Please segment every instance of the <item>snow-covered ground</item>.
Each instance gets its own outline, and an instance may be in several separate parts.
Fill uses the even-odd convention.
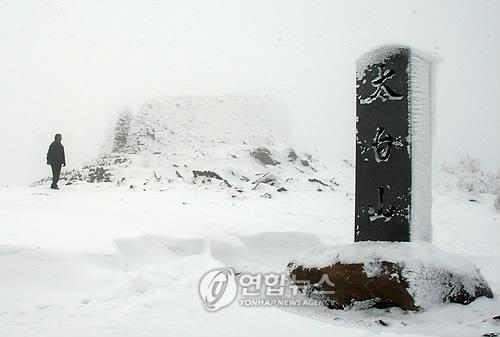
[[[61,191],[51,190],[46,179],[31,187],[0,187],[0,336],[7,336],[279,336],[391,336],[402,335],[476,336],[500,330],[500,323],[492,318],[500,313],[499,299],[480,299],[467,306],[452,304],[440,305],[419,313],[407,313],[400,310],[329,310],[324,307],[243,307],[236,302],[214,314],[205,310],[198,292],[200,278],[213,267],[230,266],[242,272],[284,272],[291,258],[313,246],[350,244],[353,240],[353,167],[348,160],[325,162],[306,152],[291,150],[286,130],[286,118],[267,119],[285,108],[268,97],[220,97],[212,98],[178,97],[145,103],[138,111],[122,114],[101,155],[82,169],[70,171],[60,183]],[[497,297],[500,293],[500,228],[499,213],[494,207],[495,178],[484,175],[472,161],[467,160],[458,169],[449,167],[435,178],[433,216],[435,245],[448,252],[458,254],[478,266]],[[252,153],[261,146],[266,147],[273,163],[265,165]],[[222,179],[192,176],[197,171],[212,170]]]
[[[393,335],[476,336],[500,330],[500,325],[491,318],[500,314],[499,299],[479,299],[468,306],[445,304],[420,313],[405,313],[399,310],[339,311],[318,307],[282,308],[242,307],[235,303],[215,313],[205,312],[198,294],[198,280],[208,269],[226,265],[248,270],[284,270],[289,259],[299,251],[321,244],[344,244],[352,242],[353,232],[352,168],[342,161],[337,168],[346,173],[340,190],[324,192],[309,191],[277,193],[271,199],[263,198],[256,192],[235,199],[225,190],[205,189],[195,184],[179,184],[165,191],[137,191],[104,183],[67,185],[59,191],[51,191],[47,185],[32,187],[4,187],[0,189],[0,324],[3,336],[172,336],[176,335],[245,336],[263,335],[274,336],[389,336]],[[436,188],[434,196],[434,242],[439,248],[461,255],[479,267],[498,298],[500,294],[500,229],[499,214],[493,207],[495,195],[479,194],[474,201],[456,189]],[[378,323],[381,318],[389,327]]]

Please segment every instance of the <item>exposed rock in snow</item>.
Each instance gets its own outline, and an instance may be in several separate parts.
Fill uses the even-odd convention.
[[[310,166],[309,162],[306,160],[300,160],[301,164],[304,166]]]
[[[228,187],[232,187],[232,186],[227,180],[222,178],[221,176],[216,173],[212,171],[200,171],[194,170],[192,171],[193,173],[194,179],[196,179],[199,177],[207,177],[209,182],[211,180],[209,179],[214,179],[223,181]]]
[[[274,186],[280,183],[277,177],[271,174],[267,173],[266,173],[253,182],[253,184],[256,186],[252,189],[256,189],[260,184],[268,184],[272,186]]]
[[[298,159],[298,155],[296,153],[293,149],[290,149],[289,152],[288,157],[290,161],[294,162]]]
[[[318,183],[323,186],[328,187],[333,189],[332,185],[325,183],[319,179],[315,178],[309,178],[308,181],[314,183]]]
[[[132,112],[127,108],[120,111],[115,125],[113,141],[112,148],[112,152],[125,152],[127,145],[127,140],[131,124],[133,117]]]
[[[193,175],[195,179],[200,176],[209,177],[207,178],[212,178],[220,180],[225,180],[216,173],[211,171],[203,171],[193,170]]]
[[[250,153],[254,158],[260,162],[265,165],[277,165],[281,163],[273,159],[271,153],[267,148],[263,147],[260,147],[256,149],[250,152]]]

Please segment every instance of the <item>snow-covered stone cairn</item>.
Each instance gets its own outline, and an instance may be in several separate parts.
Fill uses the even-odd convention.
[[[95,184],[99,188],[120,188],[132,191],[159,191],[163,192],[197,187],[199,191],[216,191],[230,194],[231,198],[243,201],[255,195],[267,199],[276,198],[278,194],[311,191],[335,193],[341,189],[342,180],[334,179],[335,167],[306,152],[291,148],[288,126],[289,111],[285,104],[269,96],[179,96],[155,99],[149,99],[135,109],[121,108],[115,122],[110,128],[99,155],[79,169],[63,171],[61,175],[61,185]],[[51,184],[51,176],[34,182],[34,186]],[[351,164],[344,162],[342,166]]]
[[[306,295],[323,300],[326,305],[332,308],[345,308],[350,306],[383,308],[396,306],[406,310],[420,310],[437,303],[450,302],[466,304],[481,296],[493,297],[492,292],[485,280],[476,267],[462,258],[442,251],[431,244],[431,155],[430,100],[430,62],[410,48],[396,45],[378,47],[362,56],[357,62],[356,81],[357,85],[356,164],[354,232],[355,243],[350,245],[314,247],[292,259],[288,266],[291,276]]]

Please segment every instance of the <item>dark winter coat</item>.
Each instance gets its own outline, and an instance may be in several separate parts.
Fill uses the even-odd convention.
[[[59,142],[55,141],[50,144],[47,155],[47,164],[54,165],[66,165],[64,148],[62,144]]]

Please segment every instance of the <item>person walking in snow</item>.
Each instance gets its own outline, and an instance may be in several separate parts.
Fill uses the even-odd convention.
[[[59,189],[57,185],[60,175],[61,170],[61,166],[66,166],[64,147],[61,143],[62,139],[62,134],[55,134],[55,140],[50,144],[47,155],[47,165],[51,165],[53,175],[51,189]]]

